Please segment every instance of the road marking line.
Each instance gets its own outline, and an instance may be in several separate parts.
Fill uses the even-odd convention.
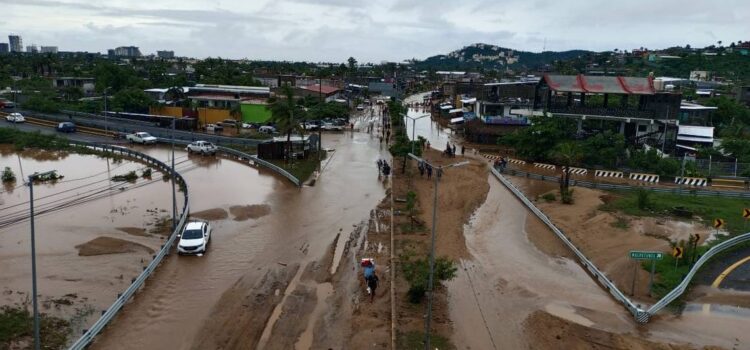
[[[748,261],[750,261],[750,256],[749,256],[736,262],[723,271],[714,281],[711,286],[714,287],[719,287],[719,286],[724,279],[735,269],[741,265]]]

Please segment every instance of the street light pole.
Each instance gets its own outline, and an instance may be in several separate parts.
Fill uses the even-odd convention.
[[[431,350],[430,342],[432,310],[433,298],[434,268],[436,235],[437,213],[437,205],[439,176],[445,168],[457,167],[469,164],[469,161],[464,161],[441,166],[436,166],[417,156],[412,153],[408,156],[416,160],[424,162],[436,170],[434,183],[433,206],[433,213],[431,235],[431,243],[429,263],[428,296],[428,306],[427,315],[425,321],[425,350]]]
[[[411,120],[413,125],[412,128],[412,137],[411,142],[412,140],[411,149],[411,153],[414,154],[414,146],[415,136],[416,120],[431,116],[426,114],[416,118],[410,117],[407,114],[405,117]]]
[[[35,173],[28,176],[30,202],[30,222],[31,236],[30,238],[32,262],[32,293],[33,315],[33,324],[34,350],[40,350],[40,323],[37,298],[36,258],[35,243],[35,227],[34,214],[33,191],[33,184],[37,177],[53,173],[53,171],[49,171],[44,173]]]
[[[176,175],[175,168],[175,138],[176,117],[172,124],[172,132],[171,139],[172,137],[171,152],[171,161],[172,177],[171,175],[172,181],[172,231],[174,232],[177,224],[176,219],[176,200],[175,179]]]

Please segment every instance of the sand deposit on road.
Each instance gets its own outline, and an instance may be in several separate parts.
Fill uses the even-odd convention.
[[[228,218],[228,213],[225,209],[221,208],[215,208],[196,212],[190,212],[190,216],[195,218],[212,221],[215,220],[222,220]]]
[[[244,221],[250,219],[257,219],[270,214],[271,210],[270,206],[263,204],[255,204],[251,205],[243,205],[245,206],[237,205],[229,207],[229,212],[233,215],[235,221]]]
[[[153,249],[141,244],[121,239],[109,237],[98,237],[83,244],[75,246],[79,251],[78,256],[90,256],[136,252],[146,251],[150,254],[154,252]]]

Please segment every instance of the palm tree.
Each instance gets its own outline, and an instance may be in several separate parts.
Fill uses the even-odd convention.
[[[291,134],[300,129],[300,122],[303,110],[295,103],[293,90],[290,85],[286,84],[281,87],[281,96],[275,96],[269,99],[269,103],[266,108],[271,111],[271,121],[275,123],[280,132],[287,135],[287,148],[285,156],[288,163],[291,152]]]
[[[174,86],[168,89],[165,94],[165,100],[171,101],[173,105],[173,106],[177,107],[185,98],[185,93],[182,87]]]
[[[570,181],[571,167],[577,165],[584,156],[579,144],[572,142],[565,142],[558,145],[552,152],[552,157],[556,160],[563,166],[563,171],[560,186],[561,197],[563,198],[563,202],[566,202],[566,198],[570,199],[569,185]]]

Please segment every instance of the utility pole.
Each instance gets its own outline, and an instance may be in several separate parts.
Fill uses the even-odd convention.
[[[35,243],[35,226],[34,213],[33,190],[33,186],[34,182],[38,177],[53,174],[54,170],[42,173],[35,173],[28,176],[28,180],[30,201],[29,200],[30,208],[30,226],[31,234],[30,238],[32,262],[32,293],[33,315],[33,326],[34,348],[36,350],[40,350],[41,345],[40,342],[40,323],[38,307],[37,294],[36,258]]]
[[[106,87],[104,90],[104,114],[105,130],[105,134],[108,134],[108,104],[107,106],[108,100],[108,96],[107,94],[108,90],[112,87]]]
[[[418,157],[411,152],[408,156],[414,159],[425,163],[433,168],[436,172],[434,178],[433,213],[431,233],[431,245],[429,263],[428,296],[428,305],[427,316],[425,320],[425,350],[431,350],[430,342],[432,309],[433,299],[434,268],[436,235],[438,187],[440,175],[444,169],[452,167],[458,167],[469,164],[469,161],[464,161],[441,166],[435,166],[428,162],[422,158]]]

